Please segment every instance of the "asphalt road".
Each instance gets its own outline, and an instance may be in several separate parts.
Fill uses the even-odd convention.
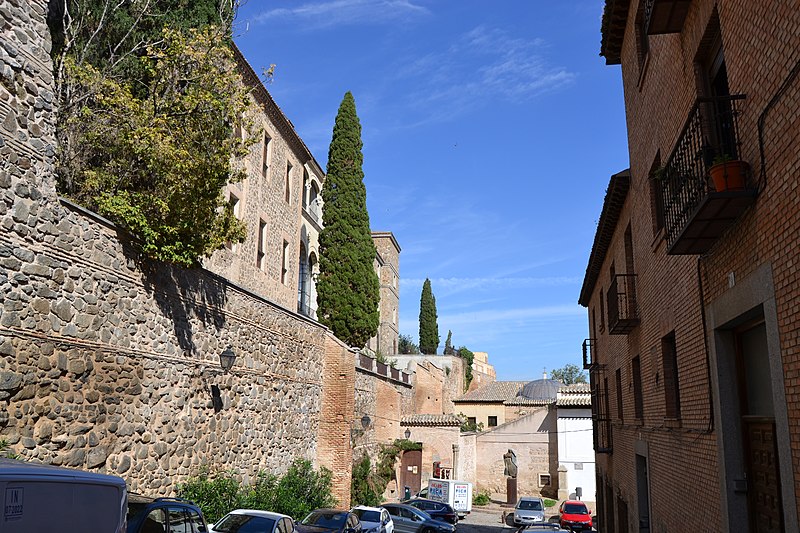
[[[493,506],[489,508],[476,508],[474,505],[472,511],[465,519],[459,521],[457,525],[457,533],[516,533],[517,528],[513,523],[513,508],[502,508],[498,506]],[[556,516],[548,513],[547,518],[552,521]],[[503,523],[503,514],[504,510],[507,514],[505,523]]]

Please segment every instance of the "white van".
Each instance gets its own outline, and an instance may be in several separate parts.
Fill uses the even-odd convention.
[[[472,497],[473,487],[471,482],[446,479],[430,478],[427,490],[427,498],[433,500],[449,504],[458,514],[460,518],[464,518],[468,514],[470,514],[472,507]]]
[[[125,481],[119,477],[9,459],[0,458],[0,497],[4,503],[0,520],[0,533],[44,533],[63,531],[86,533],[126,533],[127,492]]]

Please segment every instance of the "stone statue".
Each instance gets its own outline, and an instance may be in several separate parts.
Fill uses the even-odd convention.
[[[517,478],[517,461],[515,453],[512,449],[508,449],[507,453],[504,454],[503,457],[505,465],[504,471],[504,475],[508,476],[512,478]]]

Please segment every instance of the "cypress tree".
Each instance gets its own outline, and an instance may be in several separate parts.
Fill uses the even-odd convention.
[[[426,278],[423,287],[420,302],[419,331],[420,351],[424,354],[436,354],[440,340],[438,329],[435,299],[432,292],[430,280]]]
[[[444,350],[444,355],[452,355],[456,352],[455,351],[452,345],[452,331],[448,329],[448,334],[446,340]]]
[[[336,117],[328,157],[327,176],[322,190],[323,206],[323,229],[320,235],[320,273],[317,285],[318,301],[318,316],[321,323],[329,327],[338,338],[354,347],[363,347],[377,332],[379,324],[379,281],[373,267],[376,251],[371,235],[364,182],[361,128],[352,94],[348,91],[344,96]]]

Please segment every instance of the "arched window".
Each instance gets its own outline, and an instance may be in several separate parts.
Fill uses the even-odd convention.
[[[307,254],[305,244],[301,242],[300,244],[298,286],[298,312],[309,317],[310,312],[308,304],[309,275],[309,268]]]
[[[308,290],[309,297],[308,300],[308,304],[310,312],[308,316],[312,318],[316,319],[317,301],[316,281],[319,274],[319,267],[316,254],[312,251],[309,255],[308,262],[309,267]]]

